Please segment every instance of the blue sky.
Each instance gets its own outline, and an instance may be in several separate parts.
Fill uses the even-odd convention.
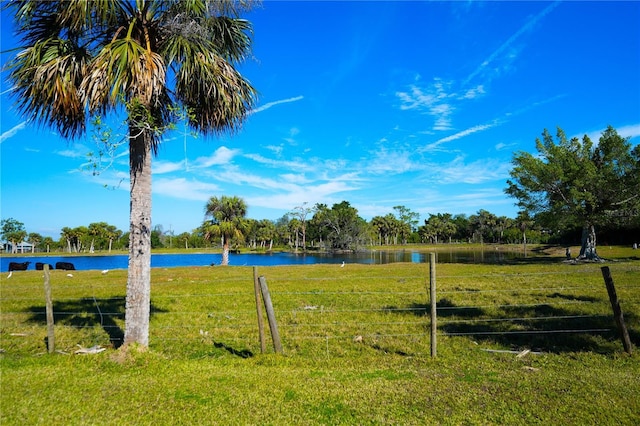
[[[640,142],[640,2],[462,2],[359,2],[309,1],[290,2],[268,1],[246,17],[254,23],[254,57],[239,68],[260,92],[258,105],[239,134],[220,138],[195,138],[181,130],[166,135],[153,166],[153,224],[178,233],[194,230],[202,222],[205,203],[210,196],[235,195],[247,201],[249,218],[276,219],[301,204],[350,202],[366,220],[393,212],[393,206],[402,205],[420,214],[420,223],[432,213],[473,214],[481,209],[515,218],[518,209],[504,191],[514,151],[535,151],[534,142],[544,129],[563,128],[568,136],[590,135],[594,140],[610,124],[635,144]],[[116,152],[109,167],[96,177],[84,170],[88,153],[97,149],[90,135],[72,143],[16,114],[5,70],[0,87],[1,217],[21,220],[28,231],[58,238],[62,226],[74,227],[104,221],[128,231],[128,161],[125,147]],[[2,11],[1,44],[3,65],[9,58],[8,49],[16,46],[9,15]]]

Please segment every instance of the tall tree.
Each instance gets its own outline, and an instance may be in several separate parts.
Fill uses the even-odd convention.
[[[488,239],[490,240],[495,233],[496,224],[498,219],[496,215],[484,209],[480,209],[476,215],[471,215],[469,218],[473,238],[483,244]]]
[[[449,243],[451,242],[451,238],[455,233],[457,229],[456,225],[453,221],[452,215],[448,213],[442,214],[439,213],[435,215],[431,213],[429,218],[425,220],[425,224],[419,228],[419,232],[422,237],[430,240],[437,244],[439,236],[449,239]]]
[[[419,214],[410,210],[410,209],[404,206],[394,206],[393,209],[395,210],[397,218],[400,223],[399,230],[400,235],[402,238],[402,243],[406,245],[408,236],[414,231],[419,221]]]
[[[9,219],[4,219],[0,222],[0,226],[3,240],[9,242],[11,245],[11,252],[13,253],[17,252],[17,245],[23,241],[27,235],[27,231],[26,231],[23,223],[17,220],[12,218],[7,218]]]
[[[71,253],[72,249],[71,247],[71,243],[73,236],[73,230],[69,227],[63,227],[61,230],[61,244],[64,245],[62,243],[66,242],[67,252]]]
[[[43,238],[42,245],[45,249],[47,253],[49,253],[51,249],[51,247],[55,245],[55,243],[52,237],[47,236]]]
[[[371,219],[370,223],[371,227],[377,235],[379,244],[381,245],[385,244],[385,245],[389,244],[390,225],[386,217],[380,216],[376,216]]]
[[[32,244],[31,251],[34,254],[35,250],[39,244],[43,241],[43,237],[38,233],[29,233],[27,237],[27,241]]]
[[[87,229],[87,234],[91,237],[90,250],[89,248],[90,253],[94,253],[96,243],[96,239],[100,240],[105,237],[106,235],[106,227],[108,226],[106,222],[93,222],[95,223],[90,223]],[[100,248],[100,242],[99,240],[98,245]]]
[[[235,238],[242,240],[248,229],[248,224],[245,218],[247,210],[247,206],[243,199],[236,197],[221,196],[220,198],[215,197],[211,197],[207,203],[205,209],[205,216],[211,218],[203,224],[204,234],[207,240],[217,237],[222,238],[222,244],[223,248],[221,265],[228,265],[229,259],[229,244],[231,239]]]
[[[267,240],[269,243],[268,250],[271,250],[273,246],[273,241],[277,234],[276,229],[275,223],[270,220],[266,219],[261,219],[258,223],[257,235],[256,236],[260,243],[260,248],[266,248],[267,244]]]
[[[535,223],[527,211],[519,211],[517,216],[515,220],[515,223],[517,227],[522,233],[523,250],[525,258],[527,255],[527,230],[531,228]]]
[[[602,134],[597,145],[593,144],[589,137],[568,139],[561,128],[557,128],[556,141],[545,128],[541,139],[536,139],[537,156],[526,152],[519,152],[514,155],[513,162],[514,168],[510,171],[511,179],[507,181],[506,193],[516,198],[520,207],[548,224],[560,228],[579,226],[583,228],[581,248],[578,258],[598,259],[596,248],[596,226],[613,225],[620,226],[637,218],[640,207],[640,144],[633,148],[628,139],[621,137],[613,127],[609,126]]]
[[[342,250],[355,249],[364,233],[366,222],[358,216],[357,211],[347,200],[333,205],[329,210],[326,205],[316,204],[316,211],[312,220],[313,224],[323,230],[323,235],[326,231],[326,239],[331,249],[338,250]]]
[[[239,15],[251,7],[251,1],[170,0],[70,1],[25,0],[8,3],[15,11],[15,19],[23,44],[22,49],[9,64],[10,78],[18,109],[33,120],[54,127],[64,138],[75,139],[85,134],[87,122],[102,115],[123,111],[127,114],[130,176],[130,237],[124,344],[134,342],[148,346],[150,303],[151,211],[151,156],[157,152],[162,133],[176,117],[171,113],[181,108],[187,111],[188,123],[192,130],[206,134],[219,134],[238,129],[254,105],[256,92],[234,67],[251,53],[251,24]]]
[[[289,214],[293,216],[298,220],[300,224],[300,228],[302,235],[302,241],[303,251],[306,251],[306,236],[307,216],[315,210],[311,207],[307,207],[307,202],[303,202],[302,205],[295,207]],[[297,250],[297,244],[296,247]]]
[[[116,226],[107,224],[105,230],[105,235],[109,242],[108,245],[108,250],[110,254],[113,245],[113,241],[119,239],[122,235],[122,231],[118,229],[117,228]]]

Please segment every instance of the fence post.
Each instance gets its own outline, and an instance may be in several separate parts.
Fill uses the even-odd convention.
[[[437,331],[436,290],[436,258],[435,253],[430,253],[430,305],[431,335],[431,357],[435,358],[437,354]]]
[[[53,307],[50,279],[49,267],[47,263],[43,266],[44,276],[44,284],[45,298],[46,310],[47,332],[47,343],[48,353],[53,353],[55,350],[54,320]]]
[[[261,353],[264,353],[266,350],[266,343],[264,331],[264,326],[263,319],[260,296],[260,284],[258,278],[258,274],[257,267],[254,266],[253,268],[254,290],[256,303],[256,307],[258,322],[259,336],[261,349]]]
[[[260,275],[259,281],[266,310],[274,346],[275,353],[282,353],[283,351],[281,343],[278,329],[274,311],[270,296],[265,277]]]
[[[632,352],[632,347],[629,335],[626,326],[618,298],[616,292],[612,276],[608,267],[604,265],[601,269],[613,311],[615,321],[619,330],[625,351],[630,355]]]

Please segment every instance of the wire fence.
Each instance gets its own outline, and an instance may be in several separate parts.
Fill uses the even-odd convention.
[[[524,273],[442,274],[437,276],[437,334],[444,339],[465,338],[479,344],[518,349],[525,348],[541,351],[586,351],[618,350],[620,346],[605,287],[597,268],[580,270]],[[372,273],[362,268],[319,276],[289,276],[279,269],[264,268],[285,352],[291,354],[338,355],[365,347],[406,355],[427,355],[430,349],[430,309],[427,274],[413,266],[404,275]],[[215,346],[242,356],[260,351],[253,282],[249,268],[238,268],[233,275],[173,279],[162,274],[153,282],[150,328],[150,345],[167,352],[200,354]],[[76,347],[119,345],[124,335],[125,304],[123,274],[115,279],[88,277],[92,272],[76,272],[77,280],[60,278],[54,285],[53,306],[57,346],[66,352]],[[3,280],[0,318],[2,351],[41,352],[46,329],[45,309],[40,281],[33,277],[25,283]],[[640,268],[632,263],[620,267],[617,286],[633,339],[637,342],[639,334]]]

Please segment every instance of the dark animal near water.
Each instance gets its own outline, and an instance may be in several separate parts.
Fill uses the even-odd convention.
[[[36,270],[44,270],[44,265],[48,265],[49,269],[52,270],[54,269],[52,265],[51,264],[47,264],[39,262],[36,262],[35,265]]]
[[[75,266],[72,263],[68,262],[57,262],[55,266],[56,269],[63,270],[75,270]]]
[[[31,262],[21,262],[23,263],[15,262],[10,262],[8,267],[8,271],[10,272],[15,271],[22,271],[27,270],[28,266]]]

